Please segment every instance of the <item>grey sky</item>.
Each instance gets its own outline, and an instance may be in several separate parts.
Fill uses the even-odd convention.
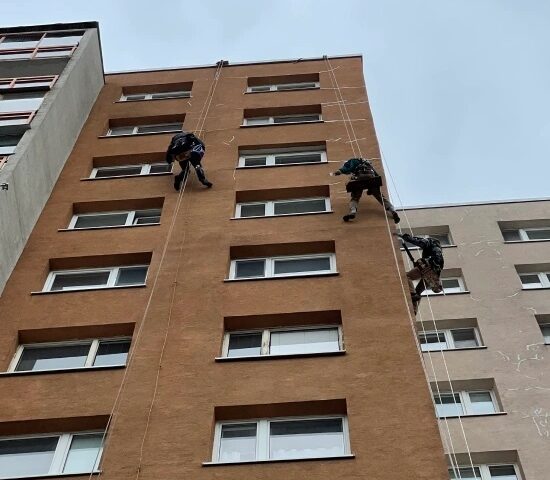
[[[213,63],[222,58],[232,62],[354,53],[364,54],[367,85],[380,143],[403,203],[409,205],[548,196],[550,133],[550,27],[550,2],[546,0],[317,0],[184,0],[0,0],[0,22],[3,26],[88,20],[99,20],[106,71]]]

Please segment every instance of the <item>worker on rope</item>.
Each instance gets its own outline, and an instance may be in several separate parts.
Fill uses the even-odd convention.
[[[417,313],[422,293],[426,288],[430,289],[433,293],[441,293],[443,289],[440,278],[441,272],[444,266],[444,261],[442,249],[439,240],[431,237],[425,237],[412,236],[408,233],[402,234],[395,233],[394,235],[400,237],[403,241],[422,248],[422,255],[420,259],[414,260],[405,243],[403,245],[407,253],[413,262],[414,268],[407,272],[408,283],[415,314]],[[415,288],[413,281],[419,280]]]
[[[183,131],[173,136],[166,154],[166,159],[167,163],[172,164],[175,160],[178,161],[182,170],[174,179],[174,187],[176,191],[179,191],[182,183],[186,177],[189,170],[189,163],[194,167],[198,178],[201,183],[210,189],[214,185],[207,180],[206,176],[201,164],[202,158],[205,152],[205,146],[203,142],[192,133]]]
[[[367,195],[372,195],[380,204],[384,206],[385,210],[390,213],[395,223],[399,223],[400,219],[394,207],[391,203],[381,192],[382,180],[380,176],[373,167],[369,160],[361,158],[352,158],[347,161],[337,170],[330,175],[351,174],[351,179],[346,185],[346,189],[351,195],[349,207],[349,213],[342,218],[347,222],[355,218],[358,207],[358,203],[363,194],[363,190],[367,190]]]

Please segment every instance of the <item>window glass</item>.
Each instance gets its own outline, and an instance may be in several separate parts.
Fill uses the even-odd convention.
[[[136,211],[133,221],[134,225],[160,223],[161,211],[160,209],[150,209],[148,210]]]
[[[82,37],[82,33],[74,32],[67,32],[65,33],[48,33],[44,39],[40,43],[40,47],[65,46],[70,46],[77,45]]]
[[[464,413],[460,399],[460,397],[458,393],[453,394],[449,393],[444,393],[440,394],[435,394],[434,398],[436,406],[436,412],[439,417],[443,417],[463,415]]]
[[[265,216],[266,212],[265,213],[266,205],[263,203],[257,203],[255,204],[242,204],[240,208],[240,217],[248,217],[261,216]]]
[[[525,232],[529,240],[543,240],[550,239],[550,229],[538,229],[536,230],[526,230]]]
[[[135,94],[133,95],[125,95],[124,101],[130,101],[145,100],[146,98],[146,94]]]
[[[274,214],[279,215],[299,213],[307,213],[322,212],[326,211],[326,203],[324,199],[315,199],[311,200],[287,201],[278,201],[274,203]]]
[[[267,162],[267,158],[265,157],[246,157],[244,161],[244,165],[248,167],[255,166],[265,166]]]
[[[63,473],[71,474],[92,472],[97,462],[102,441],[103,435],[101,432],[96,434],[88,434],[74,435],[72,439],[70,447],[65,464],[63,469]]]
[[[268,124],[270,121],[269,117],[259,117],[255,118],[247,118],[246,121],[246,125],[259,125]]]
[[[26,59],[30,59],[31,57],[32,52],[28,52],[8,53],[4,53],[0,51],[0,60],[9,60]],[[0,44],[0,48],[2,45],[4,44]]]
[[[247,423],[245,424],[226,424],[221,426],[221,433],[219,455],[219,462],[225,462],[251,461],[256,459],[256,437],[257,423]]]
[[[312,353],[329,352],[340,351],[339,342],[338,328],[327,328],[325,329],[313,329],[280,331],[275,331],[271,333],[270,354],[274,355],[281,354]]]
[[[249,87],[249,90],[252,92],[263,92],[270,91],[271,87],[268,85],[264,85],[266,86],[255,86]]]
[[[455,329],[451,330],[451,334],[454,342],[455,348],[460,348],[477,347],[478,345],[474,329],[472,327],[467,329]]]
[[[550,343],[550,324],[546,324],[548,325],[541,325],[540,328],[545,340],[545,343]]]
[[[495,413],[495,409],[490,392],[468,392],[471,404],[471,410],[468,414],[486,414]]]
[[[120,268],[117,280],[116,281],[116,286],[136,285],[140,285],[145,284],[146,277],[148,268],[144,266],[137,267],[126,267]]]
[[[235,268],[235,278],[262,277],[265,275],[265,260],[261,259],[262,260],[242,260],[236,261]]]
[[[285,84],[277,85],[276,88],[278,91],[291,90],[308,89],[317,87],[315,86],[317,85],[313,82],[308,82],[310,83],[303,82],[305,83],[301,83]]]
[[[462,291],[459,280],[457,279],[441,279],[441,282],[445,293],[449,293],[458,292]]]
[[[293,273],[307,272],[330,271],[330,257],[314,257],[316,258],[296,259],[291,259],[287,260],[281,259],[276,259],[274,262],[274,274],[277,275]]]
[[[70,56],[72,52],[72,49],[61,49],[57,50],[40,50],[36,53],[35,58],[56,57]]]
[[[151,96],[152,99],[176,98],[186,98],[190,97],[190,92],[184,91],[172,91],[174,92],[169,92],[153,93]]]
[[[490,466],[489,468],[491,479],[498,480],[517,480],[518,478],[515,472],[514,465],[499,465],[497,466]]]
[[[431,234],[430,237],[439,241],[441,246],[447,246],[451,244],[448,234]]]
[[[433,332],[428,333],[422,333],[419,335],[421,346],[421,351],[438,351],[442,349],[447,349],[447,344],[445,338],[445,334],[442,332]]]
[[[307,153],[301,154],[297,153],[292,155],[275,155],[275,164],[278,165],[290,164],[303,163],[318,163],[322,161],[322,157],[320,153]]]
[[[117,226],[124,225],[127,219],[128,213],[114,213],[110,214],[83,215],[79,216],[73,228],[89,228],[100,227]]]
[[[21,135],[0,135],[0,155],[8,155],[14,153],[17,145],[21,138]]]
[[[134,127],[130,126],[123,126],[119,127],[112,127],[109,132],[108,134],[112,136],[125,135],[132,134],[134,131]]]
[[[50,87],[53,81],[53,77],[52,79],[46,80],[18,79],[15,83],[13,88],[21,89],[26,88]]]
[[[274,123],[277,124],[288,123],[301,122],[305,122],[318,121],[319,117],[318,113],[313,115],[302,115],[290,116],[278,117],[274,117]]]
[[[32,49],[36,47],[38,43],[42,36],[42,34],[18,34],[5,36],[2,42],[0,42],[0,49],[4,50],[21,49]]]
[[[50,437],[44,437],[21,439],[0,440],[0,475],[3,477],[25,477],[35,475],[48,475],[59,437],[54,436]]]
[[[129,176],[140,175],[142,168],[141,166],[123,166],[125,167],[107,168],[98,168],[94,178],[103,178],[121,176]]]
[[[234,333],[230,334],[228,352],[228,357],[247,356],[255,356],[261,354],[262,338],[262,332],[256,332],[254,333]]]
[[[51,291],[57,291],[77,288],[90,287],[97,287],[106,286],[108,281],[110,272],[108,271],[97,271],[93,272],[57,273],[51,288]]]
[[[315,420],[270,421],[269,458],[274,459],[303,458],[340,456],[345,454],[345,450],[342,419],[319,419]]]
[[[42,103],[45,92],[28,92],[24,93],[18,93],[0,94],[0,113],[19,112],[23,112],[34,111],[38,109]]]
[[[153,174],[163,173],[167,173],[171,172],[172,168],[172,165],[165,163],[158,163],[156,164],[151,164],[150,169],[150,173]]]
[[[451,480],[481,480],[481,476],[479,467],[474,467],[474,470],[470,467],[459,467],[461,468],[449,469],[449,476]],[[456,474],[455,472],[456,469]]]
[[[130,340],[118,340],[116,341],[100,341],[96,356],[93,365],[96,366],[121,365],[125,366],[130,346]]]
[[[174,123],[166,123],[168,124],[146,125],[142,126],[138,126],[137,131],[139,133],[146,133],[167,132],[180,131],[182,126],[181,122],[176,124]]]
[[[35,371],[84,367],[91,343],[89,342],[70,345],[47,346],[39,347],[25,347],[15,371]]]
[[[540,286],[541,284],[539,277],[537,274],[523,274],[519,276],[523,285]]]
[[[514,230],[504,230],[502,231],[503,237],[505,241],[520,241],[521,239],[520,233],[518,229]]]

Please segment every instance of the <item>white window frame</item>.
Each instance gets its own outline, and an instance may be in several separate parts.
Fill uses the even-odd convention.
[[[93,338],[70,341],[28,343],[19,345],[9,366],[7,372],[12,373],[24,373],[44,371],[51,372],[87,368],[104,368],[110,366],[119,366],[122,364],[116,364],[98,367],[93,365],[96,359],[98,350],[100,343],[123,341],[127,341],[131,343],[132,338],[127,336],[119,337]],[[20,361],[25,349],[70,346],[83,344],[90,344],[90,348],[84,366],[80,367],[71,367],[56,369],[32,370],[17,371],[16,368]]]
[[[516,464],[512,463],[491,463],[489,464],[473,464],[474,467],[479,469],[480,473],[480,480],[498,480],[499,477],[493,477],[490,472],[490,467],[509,466],[513,467],[516,476],[518,480],[522,479],[518,468]],[[455,469],[456,470],[461,469],[472,470],[472,465],[461,465],[453,468],[452,466],[448,468],[449,474],[453,473]],[[455,480],[460,480],[460,475],[459,477]]]
[[[433,330],[420,331],[418,332],[420,345],[422,353],[432,352],[436,352],[442,350],[453,350],[460,349],[458,350],[469,349],[476,349],[484,346],[481,341],[481,338],[477,327],[458,327],[454,328]],[[474,334],[477,344],[475,347],[456,347],[455,345],[454,338],[452,332],[459,330],[473,330]],[[428,343],[422,343],[420,339],[421,336],[429,335],[432,334],[434,335],[439,334],[444,334],[446,347],[431,349],[424,349],[423,345],[431,345]]]
[[[250,126],[273,125],[288,125],[308,123],[323,122],[322,113],[311,113],[303,114],[297,113],[299,114],[287,115],[280,115],[260,117],[244,117],[243,122],[241,126]],[[312,120],[296,121],[284,123],[275,123],[275,118],[285,118],[305,116],[312,116],[316,114],[318,118],[316,120]],[[265,122],[259,123],[255,123],[249,124],[250,120],[254,120],[257,121],[261,120]]]
[[[191,91],[185,90],[173,90],[175,91],[159,92],[142,93],[126,94],[122,94],[119,101],[123,102],[127,101],[130,102],[134,101],[155,100],[163,99],[186,98],[191,98]],[[141,99],[130,99],[127,97],[137,96],[135,95],[140,95],[146,97]],[[160,98],[154,98],[154,96],[159,94],[164,94],[168,96]]]
[[[311,214],[326,213],[331,211],[330,197],[304,197],[306,198],[288,199],[283,199],[268,201],[246,202],[237,203],[236,205],[235,218],[257,218],[281,216],[309,215]],[[324,200],[325,204],[325,210],[321,211],[302,212],[281,214],[275,214],[274,212],[276,203],[285,202],[283,203],[310,201],[314,201],[315,200]],[[251,205],[265,205],[265,215],[249,216],[241,217],[241,210],[242,206],[248,206]]]
[[[33,439],[45,437],[57,437],[59,438],[52,460],[48,474],[17,476],[3,476],[0,472],[0,480],[22,478],[42,478],[46,476],[59,476],[70,475],[63,472],[70,450],[73,438],[79,436],[104,434],[104,430],[93,430],[80,432],[62,433],[56,432],[32,435],[10,436],[4,436],[0,437],[0,441],[11,440],[18,440]],[[90,471],[82,472],[81,474],[99,473],[99,467],[103,452],[104,442],[101,443],[94,466],[91,472]],[[77,475],[81,473],[69,474],[72,475]]]
[[[550,323],[540,323],[539,326],[544,339],[544,343],[547,345],[550,345]],[[548,337],[545,335],[543,329],[545,329],[545,328],[549,329]]]
[[[159,225],[161,221],[147,224],[134,224],[136,213],[147,212],[145,211],[158,212],[159,218],[161,215],[163,210],[156,208],[150,208],[148,209],[135,210],[115,211],[97,212],[73,215],[67,229],[70,230],[85,230],[98,229],[111,228],[128,227],[146,225]],[[125,223],[120,225],[112,226],[83,227],[80,228],[75,226],[79,218],[86,217],[108,215],[112,215],[115,214],[126,214],[127,216]],[[158,215],[150,215],[154,217]]]
[[[113,166],[97,167],[93,168],[90,174],[90,179],[99,179],[118,178],[135,177],[151,175],[164,175],[172,173],[172,166],[168,172],[151,173],[151,167],[157,165],[165,165],[165,162],[154,162],[156,163],[142,164],[133,164]],[[119,175],[107,177],[96,177],[98,170],[103,170],[125,168],[135,168],[137,167],[141,167],[140,173],[135,175],[127,174],[129,175]]]
[[[334,253],[326,253],[324,254],[312,254],[285,256],[263,257],[241,258],[231,260],[229,276],[229,280],[246,280],[255,279],[278,278],[283,278],[318,275],[324,275],[336,273],[336,257]],[[274,274],[274,265],[277,260],[304,260],[318,258],[325,258],[328,257],[330,261],[330,270],[299,272],[300,273]],[[236,266],[237,262],[246,261],[259,261],[264,259],[264,275],[262,276],[239,278],[235,276],[236,272]]]
[[[526,228],[503,228],[502,232],[509,231],[518,231],[520,238],[520,240],[505,240],[505,243],[532,242],[546,241],[550,240],[550,234],[548,239],[530,239],[528,236],[528,232],[546,230],[550,231],[550,226],[546,227]]]
[[[490,390],[474,389],[476,390],[454,390],[455,395],[459,395],[460,403],[462,407],[463,413],[459,415],[453,415],[448,417],[438,416],[436,406],[436,415],[438,419],[468,416],[489,416],[501,413],[494,391]],[[495,411],[490,413],[475,413],[472,408],[472,403],[469,395],[473,393],[490,393],[492,403]],[[448,391],[440,391],[438,392],[433,392],[434,403],[435,405],[435,397],[441,395],[452,395],[454,392]],[[457,401],[452,403],[457,404]]]
[[[321,355],[328,352],[306,353],[284,354],[270,354],[271,338],[271,334],[281,332],[310,330],[329,329],[337,329],[338,333],[338,338],[339,352],[344,351],[343,334],[342,325],[324,325],[313,325],[297,326],[281,327],[262,329],[241,330],[229,331],[225,332],[222,347],[222,358],[229,358],[233,359],[240,358],[252,358],[260,356],[267,356],[271,357],[295,355],[298,356],[305,354],[310,355]],[[238,335],[245,334],[257,334],[262,333],[261,350],[259,355],[235,356],[229,356],[229,348],[230,336],[234,334]]]
[[[550,288],[550,281],[546,275],[550,275],[550,272],[523,272],[519,273],[520,281],[522,285],[522,289],[524,290],[539,289]],[[521,277],[524,275],[537,275],[539,279],[539,284],[530,283],[532,284],[524,284]]]
[[[51,290],[57,274],[77,274],[88,273],[109,272],[109,277],[106,285],[97,286],[87,286],[71,287],[61,290],[55,290],[54,292],[65,292],[87,290],[96,290],[110,288],[123,288],[140,285],[146,285],[147,276],[149,272],[147,271],[146,277],[144,283],[120,286],[115,285],[119,275],[120,270],[126,268],[145,267],[149,270],[149,265],[143,264],[138,264],[134,265],[124,265],[113,267],[96,268],[86,269],[56,270],[49,273],[43,288],[42,292],[52,292]]]
[[[283,167],[297,165],[309,165],[326,163],[328,162],[326,150],[302,150],[300,147],[295,150],[288,149],[264,151],[266,150],[259,150],[254,153],[242,153],[239,157],[238,168],[254,168],[277,167]],[[283,156],[294,156],[298,154],[309,155],[320,155],[322,161],[316,162],[303,162],[279,164],[275,163],[275,158]],[[255,157],[266,157],[266,165],[247,166],[245,163],[247,158],[252,158]]]
[[[311,81],[303,82],[297,82],[274,84],[268,84],[262,85],[248,86],[246,93],[261,93],[277,91],[288,91],[303,90],[320,89],[320,81]],[[253,90],[256,88],[261,88],[265,90]],[[304,86],[302,85],[313,85],[311,86]],[[281,88],[282,87],[288,87],[286,88]]]
[[[166,124],[163,123],[159,124],[148,124],[132,126],[131,125],[127,126],[120,126],[126,128],[132,128],[132,133],[117,134],[113,134],[113,128],[108,129],[106,136],[113,137],[125,136],[140,135],[146,135],[154,133],[173,133],[181,130],[182,126],[182,122],[175,122],[171,123],[167,122]],[[155,132],[138,132],[139,128],[159,126],[158,125],[175,125],[173,126],[179,125],[178,129],[174,130],[163,130]],[[115,128],[119,127],[114,127]]]
[[[440,281],[449,280],[458,280],[459,286],[459,291],[445,291],[445,289],[439,293],[434,293],[431,289],[425,288],[427,289],[422,292],[421,296],[443,295],[447,295],[459,293],[463,293],[468,291],[465,286],[464,280],[462,276],[454,276],[450,277],[442,277]]]
[[[284,459],[270,459],[269,454],[270,428],[270,422],[285,421],[318,420],[342,419],[342,428],[344,448],[343,456],[351,455],[348,420],[347,416],[343,415],[328,415],[326,416],[310,416],[288,417],[278,417],[254,419],[242,420],[227,420],[216,422],[214,436],[212,456],[212,463],[251,463],[261,461],[284,461]],[[223,425],[249,424],[256,423],[256,460],[230,462],[219,460],[219,454],[221,443],[221,434]],[[333,457],[303,457],[311,460],[327,458]]]

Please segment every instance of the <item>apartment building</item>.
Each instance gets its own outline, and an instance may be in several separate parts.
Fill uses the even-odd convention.
[[[415,235],[431,235],[439,239],[444,246],[445,268],[442,274],[444,293],[423,298],[417,321],[417,332],[432,390],[449,464],[451,478],[476,479],[546,479],[550,468],[547,452],[550,440],[549,408],[550,404],[549,364],[550,324],[550,302],[548,297],[550,262],[550,199],[514,201],[412,208],[406,210],[406,216]]]
[[[341,218],[347,208],[345,181],[328,176],[359,147],[365,157],[380,157],[366,94],[360,55],[338,57],[212,65],[109,74],[0,298],[0,360],[1,364],[0,479],[73,475],[119,480],[124,478],[263,479],[447,479],[447,469],[437,422],[401,287],[402,276],[390,227],[379,204],[366,198],[358,222],[346,225]],[[192,172],[180,194],[174,191],[172,169],[163,159],[172,134],[182,129],[194,131],[205,141],[207,151],[203,164],[214,187],[206,190]]]
[[[103,75],[98,26],[96,21],[27,27],[0,28],[0,294],[27,241],[32,230],[72,149],[103,84]]]

